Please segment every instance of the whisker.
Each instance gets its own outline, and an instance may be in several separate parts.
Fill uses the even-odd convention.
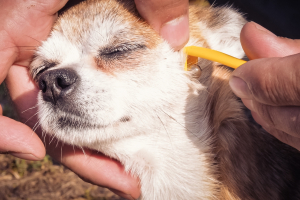
[[[55,137],[53,134],[52,137],[49,143],[49,146],[51,144]]]
[[[36,126],[39,122],[37,121],[33,127],[32,129],[32,131],[33,129],[32,134],[36,131],[34,130]]]
[[[17,48],[17,51],[20,52],[25,52],[30,51],[35,52],[36,50],[36,46],[10,46],[12,47],[7,47],[3,49],[6,50],[14,48]],[[27,48],[29,49],[26,49]]]
[[[31,47],[35,49],[37,46],[9,46],[11,47],[6,47],[4,50],[12,48],[22,48]]]
[[[34,133],[40,125],[40,122],[39,121],[34,125],[33,129]]]
[[[86,158],[87,158],[87,156],[82,146],[80,146],[81,149]]]
[[[73,143],[72,146],[74,154],[75,156],[75,148]]]
[[[42,41],[36,39],[28,35],[25,35],[28,37],[36,41],[40,44],[42,44]]]
[[[31,47],[36,48],[38,46],[14,46],[20,48]],[[12,48],[11,46],[10,48]]]
[[[163,126],[169,138],[171,145],[171,146],[174,152],[174,147],[172,142],[171,137],[165,126],[165,125],[159,116],[156,114],[158,118]]]
[[[33,127],[32,129],[31,138],[35,132],[37,128],[40,124],[38,120]],[[36,127],[36,128],[35,129],[35,127]]]
[[[31,119],[35,116],[40,112],[42,111],[38,111],[34,114],[23,123],[25,124]]]
[[[39,104],[36,105],[25,110],[20,113],[22,113],[26,112],[35,108],[39,106]]]
[[[60,141],[60,139],[59,141],[56,137],[57,141],[55,148],[57,148]]]
[[[194,133],[187,128],[176,120],[175,118],[168,114],[163,110],[162,109],[160,110],[164,113],[177,123],[190,133],[196,137],[196,138],[200,140],[200,138]]]
[[[37,50],[35,49],[26,49],[22,50],[19,50],[19,52],[30,51],[36,52],[35,51]]]
[[[45,134],[44,130],[42,130],[42,133],[43,141],[46,149],[46,132]]]

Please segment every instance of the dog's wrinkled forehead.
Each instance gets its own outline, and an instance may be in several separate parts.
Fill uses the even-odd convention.
[[[144,20],[140,18],[137,12],[133,1],[103,0],[87,0],[71,8],[61,15],[54,26],[50,36],[37,51],[37,56],[31,67],[34,76],[35,72],[34,68],[41,66],[57,66],[64,63],[67,64],[78,63],[85,56],[89,56],[90,60],[94,60],[99,65],[106,65],[111,63],[111,61],[120,61],[135,55],[140,54],[143,49],[151,49],[156,47],[161,40],[155,32]]]
[[[135,10],[134,4],[130,1],[124,1],[123,3],[112,0],[108,1],[109,0],[96,1],[98,0],[88,0],[72,8],[63,14],[58,20],[55,26],[54,25],[54,30],[61,32],[68,38],[68,40],[74,43],[84,42],[88,39],[86,37],[90,36],[95,33],[99,36],[98,40],[99,39],[107,40],[102,42],[109,42],[115,38],[121,38],[125,36],[130,32],[138,34],[139,33],[133,30],[137,30],[139,26],[135,26],[138,20],[141,26],[142,23]]]
[[[142,18],[140,18],[135,8],[133,1],[125,1],[103,0],[87,0],[71,8],[60,16],[53,28],[52,35],[59,37],[61,36],[71,43],[77,45],[82,45],[95,47],[96,46],[100,48],[110,45],[128,42],[143,43],[149,47],[153,47],[155,40],[157,37],[154,31],[146,24]]]

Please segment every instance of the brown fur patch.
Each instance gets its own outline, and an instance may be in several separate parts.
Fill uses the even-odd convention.
[[[108,47],[99,47],[99,51],[94,58],[94,60],[99,69],[108,74],[114,74],[115,71],[125,70],[129,70],[139,65],[141,57],[144,52],[144,48],[139,48],[143,46],[149,49],[155,48],[162,40],[148,24],[141,18],[137,12],[133,1],[103,0],[101,2],[96,0],[87,0],[73,7],[62,14],[53,28],[60,32],[70,41],[75,44],[85,43],[85,38],[89,31],[94,29],[91,28],[94,24],[95,17],[103,15],[103,18],[111,18],[115,21],[113,22],[122,24],[124,22],[129,23],[129,26],[121,32],[113,36]],[[133,46],[135,44],[138,48],[134,48],[127,52],[120,52],[113,54],[114,48],[118,48],[124,44]],[[112,52],[106,52],[108,48]],[[97,20],[101,20],[101,16],[100,18]]]
[[[230,72],[226,67],[215,66],[208,84],[209,97],[207,100],[208,114],[210,117],[210,125],[212,128],[212,134],[215,138],[215,147],[216,161],[218,164],[220,175],[219,179],[222,184],[221,189],[221,196],[228,199],[251,199],[255,200],[260,199],[299,199],[300,195],[299,191],[292,188],[300,188],[299,178],[300,174],[294,170],[300,167],[299,161],[300,157],[298,152],[292,148],[280,142],[264,131],[256,125],[250,122],[248,117],[245,114],[245,108],[231,90],[228,83]],[[292,187],[288,186],[292,183]]]

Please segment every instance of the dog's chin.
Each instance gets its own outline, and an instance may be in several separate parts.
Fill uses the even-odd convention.
[[[93,122],[93,120],[81,119],[76,119],[68,117],[58,117],[57,122],[57,127],[61,130],[70,129],[83,131],[86,130],[98,130],[107,129],[112,127],[115,128],[119,126],[123,123],[127,123],[130,121],[130,117],[123,117],[118,120],[110,122],[104,124]]]
[[[129,129],[131,121],[131,117],[125,116],[117,120],[109,122],[103,123],[98,123],[98,121],[85,118],[80,118],[72,116],[59,116],[53,117],[51,121],[44,121],[41,125],[42,129],[48,134],[56,138],[61,141],[72,145],[89,147],[93,144],[90,143],[101,143],[114,140],[120,139],[119,137],[125,138],[127,134],[120,134],[119,131]]]

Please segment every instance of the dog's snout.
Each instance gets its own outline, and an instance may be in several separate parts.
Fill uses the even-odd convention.
[[[54,104],[56,104],[58,100],[62,99],[69,95],[73,91],[75,87],[78,83],[78,76],[76,72],[74,70],[70,69],[55,69],[57,70],[52,70],[44,72],[39,78],[38,84],[41,91],[42,91],[43,97],[44,100],[50,102]]]

